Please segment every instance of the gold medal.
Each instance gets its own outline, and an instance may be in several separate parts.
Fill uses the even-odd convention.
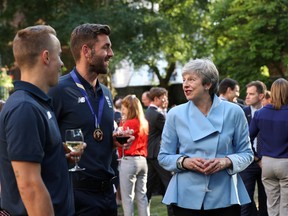
[[[99,142],[102,141],[103,137],[103,133],[101,129],[100,128],[96,128],[93,133],[93,136],[95,140]]]

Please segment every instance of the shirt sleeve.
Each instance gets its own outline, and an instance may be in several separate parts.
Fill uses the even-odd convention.
[[[21,104],[17,107],[9,112],[6,117],[5,124],[5,130],[6,134],[7,148],[8,156],[11,161],[15,160],[16,161],[41,162],[44,156],[44,143],[45,135],[44,130],[43,117],[38,109],[32,104],[28,102]]]
[[[253,160],[253,153],[249,137],[249,130],[248,123],[245,117],[244,112],[235,112],[235,120],[234,125],[237,125],[236,129],[235,127],[235,132],[233,137],[234,153],[227,156],[232,162],[233,166],[232,169],[227,169],[228,173],[232,175],[239,172],[243,171],[244,169],[250,165]]]
[[[259,132],[259,127],[258,129],[257,121],[258,111],[256,111],[253,118],[252,117],[251,122],[249,126],[249,131],[251,142],[252,143],[253,143]],[[258,154],[253,145],[252,144],[252,148],[255,156],[259,158],[260,158],[260,154],[259,156]]]

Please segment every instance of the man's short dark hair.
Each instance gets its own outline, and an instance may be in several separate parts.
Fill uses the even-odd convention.
[[[165,88],[161,87],[152,87],[149,92],[149,96],[150,100],[154,101],[155,96],[156,97],[158,98],[162,96],[163,95],[167,95],[168,93],[168,92]]]
[[[258,94],[265,94],[265,93],[267,89],[266,85],[261,81],[257,80],[256,81],[252,81],[246,85],[246,88],[254,86],[256,87],[256,90]]]
[[[70,39],[70,47],[74,60],[76,61],[80,59],[80,55],[81,47],[85,44],[91,48],[96,41],[98,41],[98,35],[104,34],[109,36],[111,31],[109,26],[108,25],[96,24],[86,23],[78,26],[72,31]]]
[[[238,82],[235,80],[230,78],[226,78],[224,79],[220,82],[219,87],[218,93],[220,94],[224,94],[226,93],[228,88],[231,88],[229,89],[234,90],[236,86],[237,84],[238,86]]]

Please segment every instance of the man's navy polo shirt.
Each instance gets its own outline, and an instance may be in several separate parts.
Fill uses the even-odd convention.
[[[20,81],[14,83],[15,91],[8,99],[1,113],[0,120],[0,158],[1,184],[2,194],[1,207],[7,210],[13,215],[28,215],[23,204],[18,190],[16,181],[12,166],[10,161],[23,161],[37,163],[41,164],[41,175],[44,183],[51,197],[54,209],[55,215],[74,215],[74,209],[73,196],[71,182],[69,179],[68,168],[60,133],[55,116],[50,106],[50,98],[42,91],[37,87],[29,83]]]
[[[65,130],[73,128],[81,128],[84,136],[84,139],[87,145],[79,163],[79,167],[86,168],[84,171],[73,173],[74,181],[85,179],[107,180],[112,178],[114,176],[114,172],[111,167],[111,163],[113,151],[113,140],[112,136],[114,123],[114,115],[112,95],[108,88],[101,84],[97,81],[95,92],[93,88],[75,69],[76,75],[84,87],[90,102],[98,118],[99,99],[102,95],[104,98],[104,105],[100,125],[100,127],[104,135],[102,141],[98,142],[93,138],[93,134],[95,127],[94,117],[85,98],[76,85],[70,74],[65,75],[60,78],[58,86],[52,88],[49,93],[52,98],[52,100],[62,137],[63,141],[65,140]]]

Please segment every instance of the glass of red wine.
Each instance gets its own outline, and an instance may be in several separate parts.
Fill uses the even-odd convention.
[[[116,139],[122,146],[122,156],[120,160],[125,159],[124,147],[123,145],[128,142],[127,141],[130,137],[129,135],[131,134],[131,130],[127,127],[123,128],[124,127],[118,127],[116,130]]]

